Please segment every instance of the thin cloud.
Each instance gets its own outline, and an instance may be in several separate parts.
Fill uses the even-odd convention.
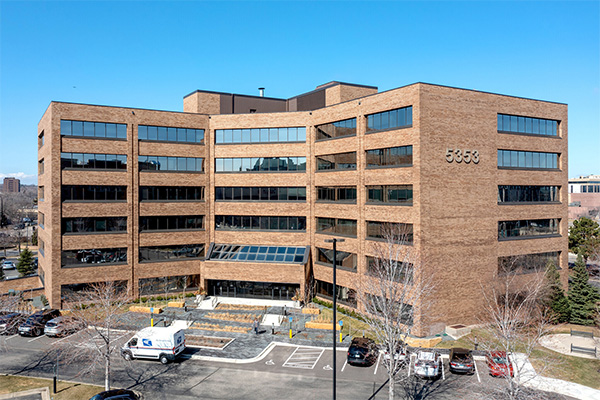
[[[33,175],[27,174],[23,172],[18,172],[14,173],[10,173],[6,174],[4,173],[0,173],[0,180],[2,180],[6,177],[10,177],[19,179],[20,180],[22,184],[36,184],[37,182],[37,175]]]

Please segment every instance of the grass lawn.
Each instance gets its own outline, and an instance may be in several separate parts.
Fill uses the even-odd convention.
[[[573,382],[588,386],[596,389],[600,389],[600,360],[589,359],[571,356],[552,351],[539,345],[531,354],[530,361],[538,373],[546,377],[555,378]],[[443,341],[435,347],[442,348],[461,347],[473,349],[474,337],[477,336],[480,343],[487,339],[484,330],[473,329],[472,333],[457,340]],[[561,325],[553,329],[557,333],[568,333],[570,328],[578,330],[591,330],[579,326]]]
[[[345,315],[337,311],[336,316],[337,320],[343,320],[342,333],[345,337],[346,335],[357,336],[362,336],[364,331],[364,335],[373,339],[376,339],[372,332],[370,332],[370,328],[368,324],[356,319]],[[333,314],[333,309],[324,308],[321,312],[320,316],[332,320]]]
[[[58,381],[57,384],[57,394],[52,394],[53,384],[52,380],[48,379],[0,375],[0,394],[5,394],[45,387],[49,388],[51,396],[56,400],[81,399],[89,399],[94,395],[103,391],[104,387],[91,385]]]

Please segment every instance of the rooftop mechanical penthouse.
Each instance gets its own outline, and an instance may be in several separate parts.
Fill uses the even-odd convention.
[[[184,112],[177,112],[52,102],[39,123],[39,274],[52,307],[60,307],[62,298],[92,282],[125,281],[136,297],[204,286],[210,295],[279,299],[290,299],[309,282],[314,282],[317,295],[326,299],[332,294],[332,245],[324,240],[336,236],[346,240],[338,245],[338,301],[355,308],[355,279],[366,273],[383,229],[388,223],[401,224],[410,234],[410,244],[425,262],[415,273],[433,275],[435,284],[434,315],[421,315],[415,307],[413,333],[421,336],[442,331],[445,325],[475,323],[475,315],[481,306],[480,283],[497,279],[503,264],[518,259],[514,266],[524,275],[554,259],[566,283],[567,259],[567,105],[423,83],[418,83],[379,93],[376,87],[334,82],[289,99],[200,91],[184,96]]]

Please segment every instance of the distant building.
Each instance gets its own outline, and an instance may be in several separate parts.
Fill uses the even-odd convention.
[[[5,179],[4,177],[3,188],[3,192],[8,193],[16,193],[20,192],[20,180],[16,178],[6,177]]]
[[[582,176],[573,179],[569,179],[569,220],[570,222],[583,216],[591,218],[597,221],[600,221],[600,175],[590,175],[588,176]]]

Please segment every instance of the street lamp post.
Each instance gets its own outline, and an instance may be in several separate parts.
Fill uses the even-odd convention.
[[[334,239],[326,239],[325,242],[329,243],[333,243],[333,400],[336,400],[336,342],[337,338],[336,329],[337,324],[336,319],[336,312],[337,308],[336,299],[336,266],[337,254],[336,243],[346,241],[343,239],[332,238]]]

